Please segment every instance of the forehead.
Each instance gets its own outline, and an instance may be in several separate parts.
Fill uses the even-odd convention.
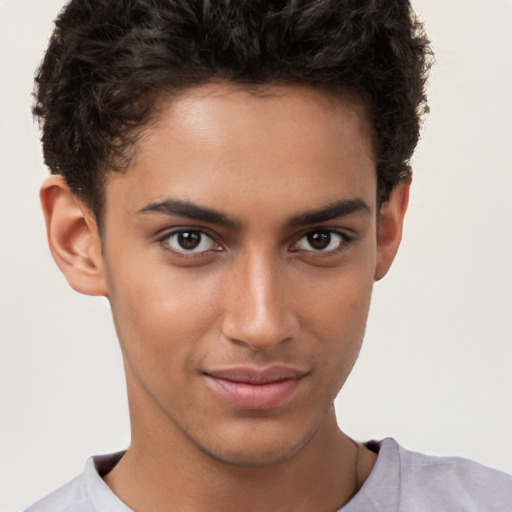
[[[337,142],[343,150],[347,149],[345,142],[349,143],[347,127],[354,128],[364,151],[372,155],[372,129],[366,106],[355,94],[330,92],[326,89],[309,85],[279,85],[239,86],[225,81],[187,89],[168,101],[162,100],[154,124],[148,131],[149,136],[156,131],[171,133],[176,137],[182,136],[182,141],[192,138],[198,147],[204,142],[208,145],[228,146],[226,142],[244,139],[252,145],[258,144],[269,152],[277,136],[281,142],[288,142],[295,152],[300,151],[297,142],[305,138],[312,141],[321,150],[323,146],[322,141],[329,143],[331,138],[328,134],[338,138]],[[307,152],[311,150],[312,144],[308,144]],[[341,131],[345,132],[340,139]]]
[[[112,174],[106,185],[106,206],[123,203],[127,210],[138,211],[149,202],[164,198],[168,195],[214,208],[223,206],[243,215],[243,207],[249,202],[258,203],[261,208],[271,208],[279,201],[294,206],[307,201],[312,208],[323,202],[364,195],[368,198],[376,194],[376,173],[369,126],[364,105],[351,96],[341,97],[308,86],[269,86],[252,90],[230,84],[221,83],[188,89],[170,100],[161,102],[155,121],[146,130],[137,143],[130,167],[125,174]]]

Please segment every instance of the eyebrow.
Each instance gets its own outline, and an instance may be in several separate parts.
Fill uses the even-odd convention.
[[[151,202],[143,208],[137,212],[138,214],[157,213],[162,213],[169,216],[176,216],[208,223],[215,224],[235,229],[240,227],[240,223],[230,218],[222,212],[206,207],[200,206],[190,202],[174,198],[167,198],[163,200]],[[322,208],[307,211],[288,220],[288,225],[293,227],[302,226],[319,223],[360,212],[367,214],[371,214],[371,208],[362,200],[358,198],[346,199],[333,202]]]
[[[352,199],[345,199],[333,202],[324,207],[315,210],[311,210],[290,219],[289,221],[289,225],[294,226],[301,226],[319,223],[327,221],[352,214],[361,212],[367,215],[371,213],[371,207],[360,198],[354,198]]]
[[[149,213],[162,213],[169,216],[177,216],[189,219],[220,225],[231,228],[237,228],[239,223],[231,219],[221,212],[186,201],[173,198],[166,198],[165,200],[152,202],[137,212],[142,214]]]

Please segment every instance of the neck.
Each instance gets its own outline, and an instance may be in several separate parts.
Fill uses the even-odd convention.
[[[252,466],[240,466],[217,460],[190,440],[159,410],[140,410],[143,400],[136,407],[131,401],[132,443],[124,456],[118,464],[104,479],[115,494],[133,510],[142,511],[169,512],[175,510],[186,512],[213,512],[229,510],[242,510],[249,512],[320,510],[331,511],[337,510],[355,494],[360,484],[357,470],[358,450],[357,445],[338,429],[333,406],[328,412],[309,442],[288,459],[271,464]]]

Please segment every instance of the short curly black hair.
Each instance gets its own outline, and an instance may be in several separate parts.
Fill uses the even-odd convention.
[[[395,185],[410,175],[409,160],[418,141],[422,117],[427,110],[425,86],[432,55],[429,43],[407,0],[71,0],[61,11],[43,61],[36,74],[33,113],[40,121],[45,161],[52,173],[63,175],[70,188],[100,218],[103,204],[103,181],[107,173],[126,169],[132,144],[156,112],[157,100],[196,85],[222,80],[241,85],[285,84],[308,84],[337,92],[355,94],[366,104],[374,132],[373,142],[377,163],[379,200],[384,202]]]

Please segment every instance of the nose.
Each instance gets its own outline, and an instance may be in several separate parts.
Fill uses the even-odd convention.
[[[222,321],[222,330],[225,337],[234,342],[247,345],[254,351],[262,351],[267,350],[287,340],[293,339],[298,334],[298,320],[293,310],[291,292],[287,282],[285,264],[274,257],[255,254],[241,258],[232,270],[225,284],[226,299],[224,315]]]

